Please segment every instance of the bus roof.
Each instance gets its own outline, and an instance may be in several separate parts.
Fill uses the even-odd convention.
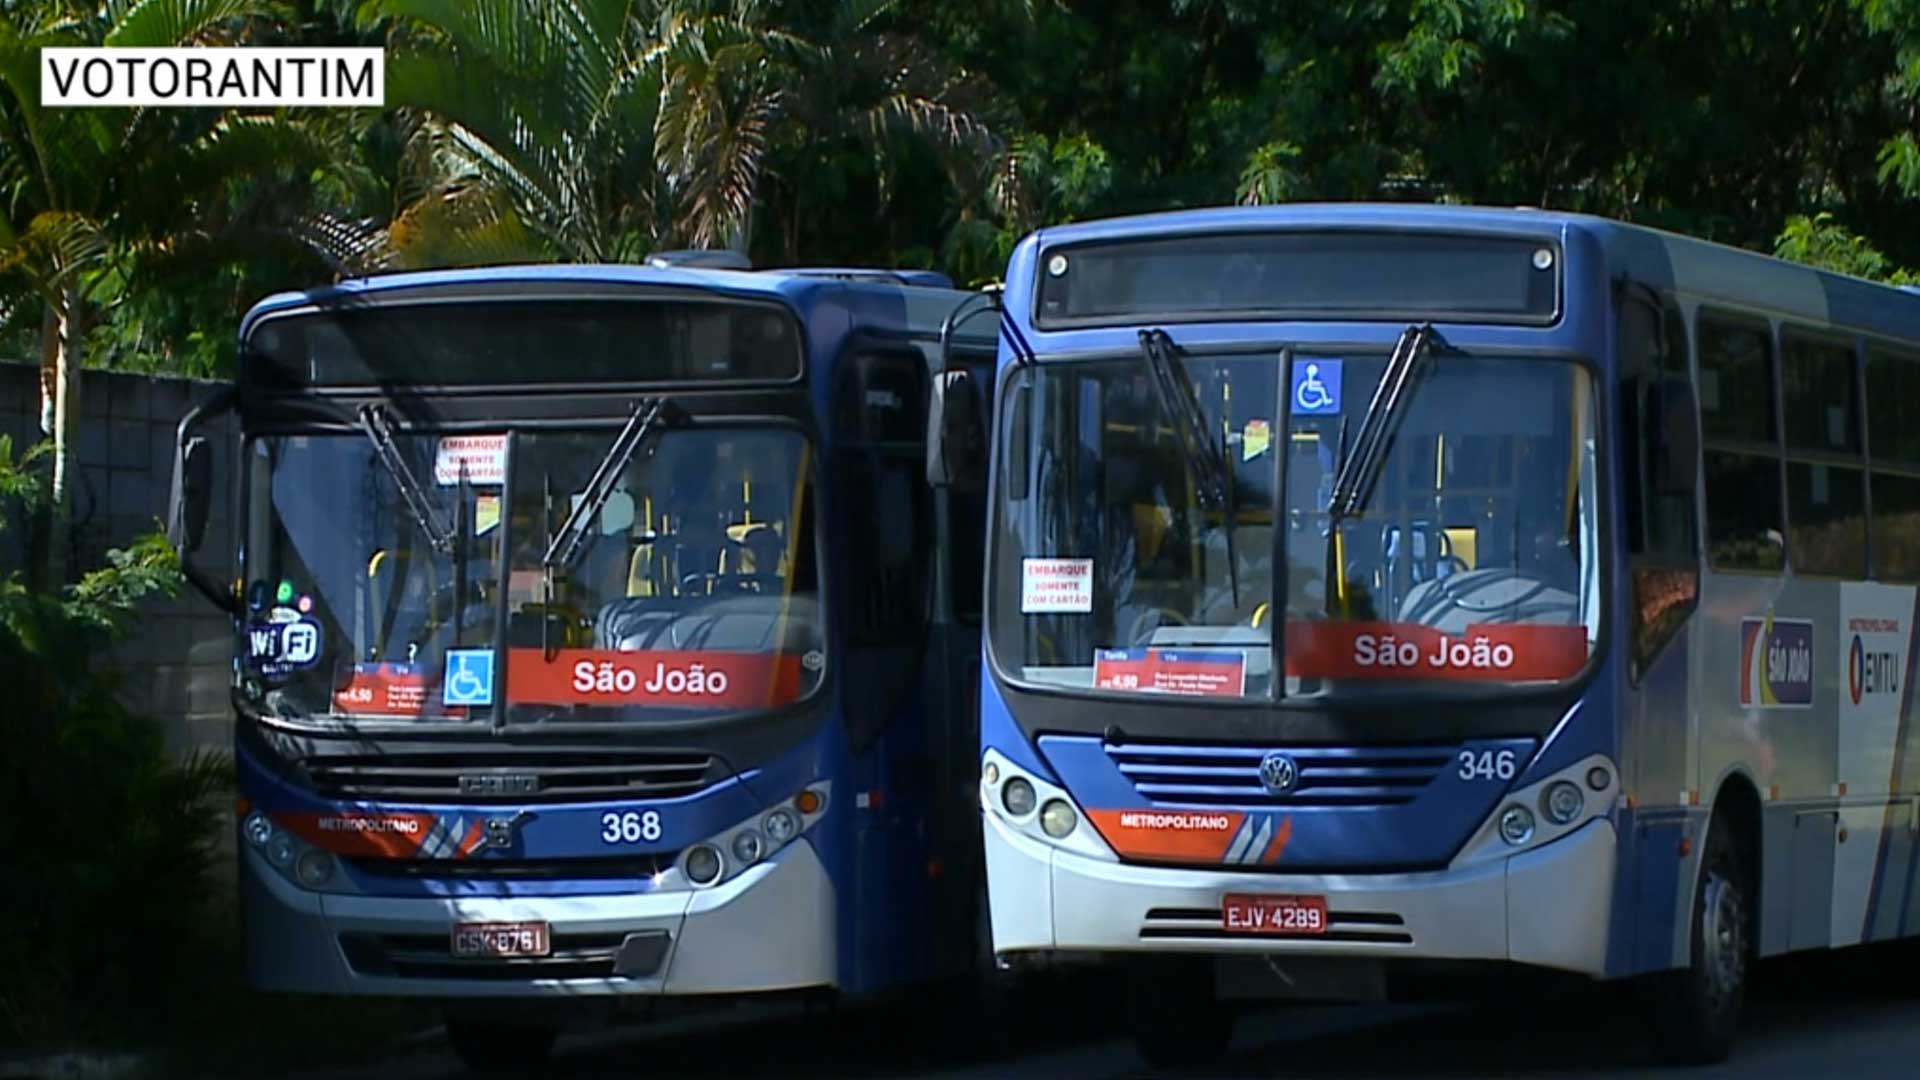
[[[271,295],[254,304],[243,319],[239,333],[244,338],[259,319],[278,312],[345,301],[375,299],[403,303],[408,292],[461,286],[513,284],[615,286],[626,285],[716,293],[740,298],[781,301],[805,318],[817,304],[834,300],[853,314],[859,327],[920,337],[937,336],[945,318],[968,292],[920,284],[945,278],[917,271],[855,271],[802,268],[758,270],[701,269],[623,264],[529,264],[392,273],[344,280],[331,285]],[[976,319],[956,330],[956,338],[990,343],[997,329],[991,320]]]
[[[1343,229],[1434,231],[1462,230],[1499,236],[1554,238],[1566,242],[1576,233],[1589,237],[1605,255],[1610,277],[1624,275],[1649,286],[1828,324],[1838,328],[1920,342],[1920,294],[1713,242],[1585,214],[1519,207],[1507,208],[1400,203],[1303,203],[1272,206],[1211,208],[1153,213],[1052,227],[1034,233],[1032,250],[1062,244],[1241,231]]]

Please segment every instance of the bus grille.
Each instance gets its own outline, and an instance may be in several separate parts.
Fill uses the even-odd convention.
[[[472,752],[465,749],[453,752],[323,755],[310,756],[302,762],[315,793],[328,798],[410,800],[468,803],[504,802],[518,804],[628,799],[666,799],[692,794],[723,778],[724,771],[716,757],[702,753],[608,748],[555,750],[515,748],[509,752]],[[496,785],[483,783],[493,777],[513,782]],[[524,780],[534,778],[531,791]]]
[[[1106,745],[1106,753],[1142,796],[1157,804],[1360,808],[1402,805],[1412,802],[1452,759],[1456,749],[1448,746],[1285,747],[1123,743]],[[1260,780],[1260,761],[1275,749],[1292,757],[1298,768],[1298,780],[1292,789],[1280,796],[1269,792]]]
[[[672,867],[677,859],[677,851],[632,857],[519,859],[480,857],[457,859],[438,859],[355,856],[343,857],[355,870],[372,877],[407,880],[450,881],[519,881],[614,882],[646,880]]]

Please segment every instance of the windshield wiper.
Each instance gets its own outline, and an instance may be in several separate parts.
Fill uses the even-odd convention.
[[[1329,525],[1336,530],[1342,520],[1358,515],[1368,503],[1400,412],[1411,398],[1414,372],[1420,361],[1429,355],[1438,336],[1431,324],[1407,328],[1398,340],[1351,443],[1343,449],[1328,502]]]
[[[390,475],[408,507],[414,520],[435,550],[445,553],[453,549],[455,541],[452,531],[443,523],[423,488],[399,451],[395,442],[387,409],[378,404],[369,404],[361,407],[358,414],[359,425],[373,446],[377,456]]]
[[[648,397],[637,402],[625,426],[608,449],[579,498],[553,537],[543,557],[541,566],[544,573],[550,576],[555,570],[570,567],[581,553],[593,522],[613,492],[615,483],[627,464],[672,406],[665,397]]]
[[[1171,421],[1182,458],[1196,485],[1196,492],[1203,507],[1212,510],[1223,509],[1227,500],[1228,477],[1221,442],[1207,438],[1207,422],[1192,381],[1186,374],[1172,339],[1164,330],[1150,329],[1139,332],[1140,351],[1159,402]]]
[[[1198,500],[1204,509],[1223,511],[1230,586],[1234,604],[1238,607],[1237,558],[1235,553],[1233,482],[1229,470],[1224,429],[1215,437],[1208,437],[1208,422],[1192,381],[1179,358],[1176,345],[1165,331],[1157,328],[1139,331],[1140,351],[1160,404],[1174,426],[1175,439],[1186,467],[1194,481]]]

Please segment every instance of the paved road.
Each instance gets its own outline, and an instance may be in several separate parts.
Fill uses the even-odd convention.
[[[1844,967],[1815,979],[1798,969],[1768,971],[1734,1060],[1703,1071],[1657,1067],[1638,1037],[1638,1014],[1616,996],[1593,994],[1520,1005],[1464,1007],[1322,1007],[1267,1010],[1244,1018],[1229,1062],[1188,1076],[1331,1080],[1506,1077],[1631,1078],[1635,1080],[1704,1080],[1845,1076],[1850,1080],[1912,1080],[1920,1075],[1920,971],[1913,972],[1914,992],[1907,996],[1863,989],[1864,972]],[[1080,1077],[1110,1080],[1150,1076],[1112,1020],[1090,1009],[1063,1009],[1056,1036],[1009,1059],[968,1061],[967,1047],[927,1039],[925,1030],[900,1013],[866,1011],[805,1016],[792,1009],[740,1009],[727,1016],[648,1026],[632,1025],[567,1038],[547,1075],[560,1080],[637,1079],[656,1076],[712,1080],[737,1077],[836,1077],[965,1080]],[[464,1074],[445,1051],[426,1046],[415,1056],[398,1058],[378,1069],[326,1075],[325,1080],[454,1080]]]

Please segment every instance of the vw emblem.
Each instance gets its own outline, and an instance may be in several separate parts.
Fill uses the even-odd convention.
[[[1265,755],[1259,764],[1259,776],[1262,784],[1270,794],[1278,795],[1286,794],[1294,788],[1298,780],[1298,767],[1294,759],[1287,754],[1275,751]]]

